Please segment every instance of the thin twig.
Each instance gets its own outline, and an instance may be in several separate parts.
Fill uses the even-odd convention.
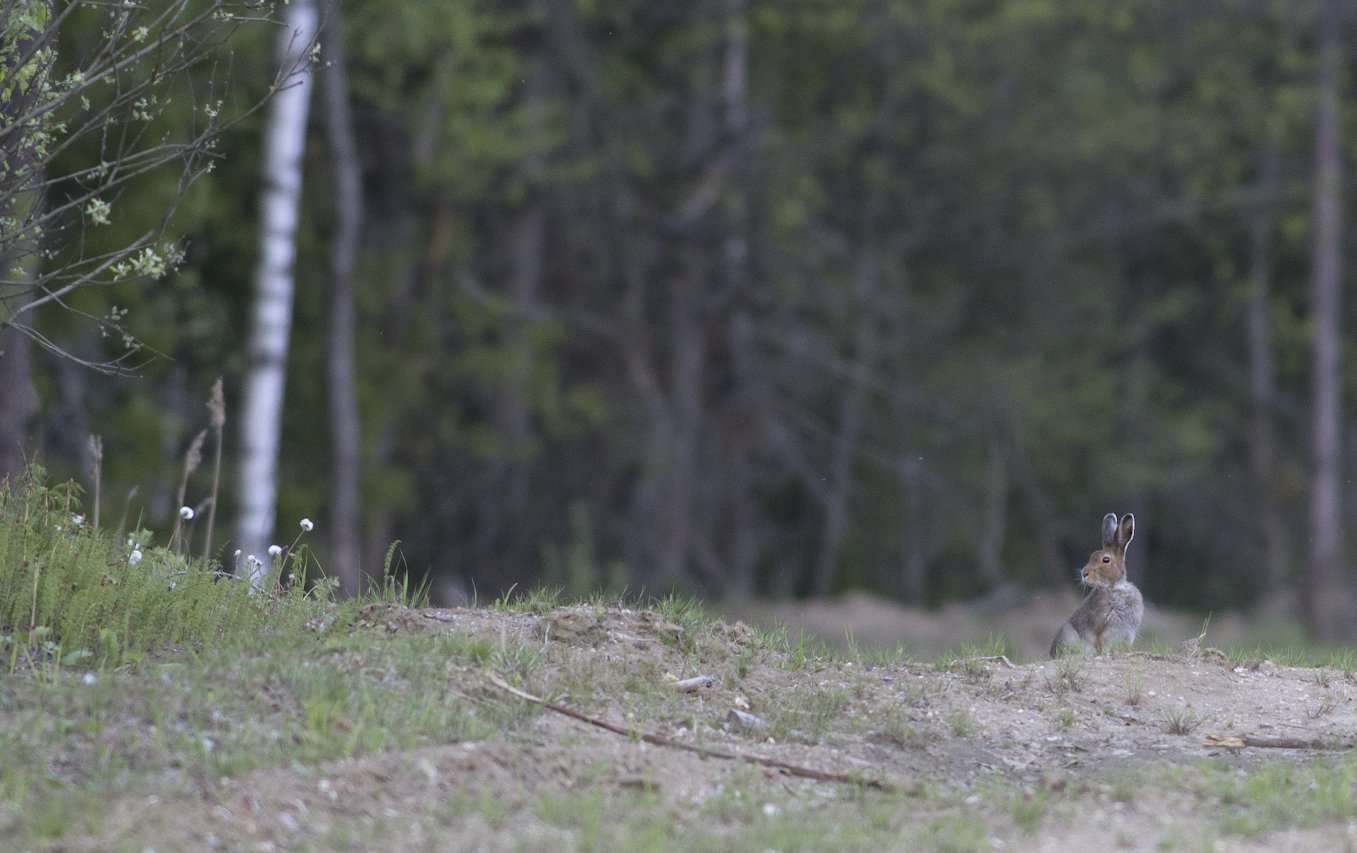
[[[957,667],[969,661],[995,661],[1000,662],[1009,668],[1017,668],[1005,655],[995,655],[993,656],[981,656],[962,658],[956,659],[947,664],[947,668]]]
[[[852,774],[821,771],[759,756],[720,750],[687,743],[659,735],[641,732],[600,719],[551,702],[523,691],[510,685],[495,673],[490,672],[487,677],[494,686],[515,696],[560,714],[614,733],[655,745],[687,751],[704,757],[745,762],[783,771],[798,777],[821,781],[849,784],[890,792],[899,791],[898,786],[883,780],[866,778]]]

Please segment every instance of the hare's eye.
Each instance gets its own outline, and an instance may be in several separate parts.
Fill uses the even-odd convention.
[[[1102,562],[1105,563],[1110,563],[1110,556],[1105,554],[1102,558]]]

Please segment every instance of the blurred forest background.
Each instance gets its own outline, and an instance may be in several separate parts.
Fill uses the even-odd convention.
[[[101,445],[102,518],[129,513],[157,531],[173,528],[184,453],[213,418],[206,404],[218,376],[225,382],[224,482],[211,552],[229,566],[251,487],[276,476],[276,538],[290,539],[300,517],[316,519],[315,555],[352,590],[399,539],[398,560],[441,599],[549,584],[580,594],[600,587],[730,598],[825,596],[856,589],[924,606],[1039,587],[1070,589],[1106,511],[1137,513],[1131,576],[1158,605],[1302,615],[1319,639],[1357,638],[1346,525],[1354,513],[1349,324],[1340,298],[1355,123],[1350,54],[1357,10],[1336,0],[1128,0],[1115,4],[1045,0],[615,0],[294,0],[289,4],[168,3],[218,30],[185,36],[203,60],[185,67],[128,65],[178,94],[110,113],[125,85],[75,86],[47,121],[41,181],[17,186],[36,101],[23,95],[39,34],[51,29],[50,79],[67,81],[121,25],[128,45],[157,43],[157,5],[20,1],[6,15],[0,138],[7,209],[0,366],[0,466],[13,474],[27,456],[88,486]],[[250,433],[271,417],[251,409],[252,376],[266,362],[286,371],[276,469],[248,467]],[[296,252],[272,258],[293,313],[282,351],[256,349],[262,243],[273,238]],[[145,147],[181,144],[168,169],[146,169],[100,197],[81,189],[132,127]],[[297,173],[279,172],[268,141],[288,115],[304,131]],[[299,173],[295,231],[260,229],[272,188],[285,192]],[[94,258],[135,259],[151,244],[175,265],[135,264],[58,278]],[[321,25],[307,68],[279,77],[288,49],[309,48],[308,10]],[[211,443],[183,498],[192,506],[211,494]],[[52,214],[41,234],[20,234],[18,209]],[[80,286],[30,309],[62,281]],[[83,118],[95,129],[61,144]]]

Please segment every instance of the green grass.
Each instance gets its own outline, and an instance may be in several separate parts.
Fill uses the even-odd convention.
[[[1215,833],[1250,838],[1281,830],[1350,822],[1357,817],[1357,755],[1338,758],[1322,758],[1302,764],[1285,761],[1272,762],[1245,770],[1226,762],[1199,761],[1183,766],[1156,765],[1122,773],[1121,782],[1130,791],[1168,792],[1200,812],[1215,829]]]
[[[515,648],[454,636],[381,636],[353,634],[297,643],[294,638],[273,637],[250,652],[216,649],[187,654],[183,658],[102,673],[62,671],[41,682],[6,680],[0,704],[0,802],[13,804],[21,837],[50,837],[46,804],[63,802],[76,818],[64,831],[79,833],[96,831],[97,804],[107,794],[153,792],[167,774],[210,777],[236,776],[258,767],[314,763],[353,755],[488,738],[509,730],[538,712],[530,705],[486,700],[477,674],[486,666],[505,667]]]
[[[1357,649],[1350,647],[1334,647],[1318,646],[1300,641],[1284,646],[1257,645],[1249,647],[1235,647],[1225,650],[1229,659],[1237,665],[1249,665],[1255,662],[1267,660],[1279,665],[1306,668],[1333,668],[1349,674],[1357,673]]]
[[[79,487],[71,483],[49,488],[40,469],[32,467],[8,489],[0,488],[0,662],[8,670],[70,666],[105,668],[158,651],[249,642],[265,634],[285,635],[296,631],[324,608],[325,583],[309,596],[303,579],[280,594],[251,595],[247,584],[223,575],[218,568],[167,548],[152,548],[145,532],[134,533],[131,542],[119,542],[108,532],[94,529],[80,516]],[[305,563],[304,551],[294,554],[299,565]]]
[[[1263,766],[1243,777],[1220,768],[1212,768],[1198,784],[1228,807],[1222,815],[1220,824],[1223,831],[1244,836],[1253,836],[1283,827],[1313,825],[1335,821],[1351,821],[1357,813],[1357,761],[1350,757],[1340,761],[1323,761],[1305,767],[1280,762]]]
[[[990,664],[995,660],[1012,654],[1006,636],[991,634],[986,643],[963,643],[957,651],[944,653],[937,658],[934,663],[935,668],[946,671],[960,671],[973,676],[982,676],[988,674],[991,670]]]
[[[307,774],[326,761],[368,755],[393,755],[417,767],[422,749],[483,740],[509,751],[582,747],[583,765],[516,768],[522,781],[487,793],[459,784],[398,813],[377,809],[371,823],[340,821],[313,841],[318,847],[381,846],[417,824],[429,839],[451,829],[473,847],[561,840],[562,849],[639,850],[984,850],[1057,831],[1110,802],[1176,808],[1159,840],[1183,847],[1223,835],[1253,838],[1274,830],[1357,820],[1357,756],[1241,768],[1226,760],[1144,765],[1105,773],[1093,768],[1058,786],[1001,774],[911,779],[907,791],[887,793],[797,782],[748,765],[710,763],[699,787],[684,790],[657,765],[617,763],[605,748],[589,766],[600,735],[581,725],[552,730],[539,707],[489,687],[487,669],[530,692],[642,730],[702,741],[717,738],[722,703],[744,695],[778,744],[863,738],[914,763],[938,746],[984,745],[983,718],[962,710],[928,717],[929,690],[1002,688],[1008,643],[998,636],[901,673],[872,672],[873,668],[904,664],[904,652],[837,648],[784,626],[750,631],[723,624],[691,599],[607,595],[567,604],[551,589],[505,594],[491,610],[573,620],[586,628],[615,619],[619,607],[646,612],[627,624],[645,643],[604,648],[556,643],[520,628],[521,633],[391,633],[357,619],[365,604],[422,605],[424,592],[399,583],[388,562],[385,579],[358,602],[328,602],[324,583],[261,596],[170,549],[143,547],[143,560],[131,563],[126,543],[76,523],[78,489],[47,486],[32,477],[0,500],[0,836],[0,850],[78,847],[116,823],[117,803],[176,795],[263,769]],[[1250,658],[1357,672],[1353,651],[1293,648],[1289,654],[1258,648]],[[1048,670],[1046,685],[1058,696],[1085,694],[1089,659],[1072,656]],[[714,675],[721,693],[678,694],[669,676]],[[1162,720],[1165,728],[1190,737],[1203,719],[1184,709]],[[1141,704],[1149,663],[1134,668],[1124,688],[1127,705]],[[1047,711],[1056,731],[1076,727],[1074,709],[1057,703]],[[872,706],[872,691],[885,682],[898,691],[893,704]],[[1330,670],[1316,670],[1317,683],[1346,677]]]
[[[786,622],[779,622],[769,627],[754,630],[759,645],[773,653],[777,658],[782,668],[792,670],[814,669],[837,659],[839,655],[823,638],[799,631],[794,638]]]

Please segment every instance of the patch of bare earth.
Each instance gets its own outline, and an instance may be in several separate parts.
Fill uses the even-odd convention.
[[[358,631],[429,634],[456,633],[539,648],[544,659],[521,689],[634,733],[625,737],[541,707],[525,725],[489,740],[349,758],[313,766],[270,767],[232,778],[206,778],[116,803],[96,838],[62,842],[65,849],[109,849],[149,844],[159,849],[570,850],[602,845],[617,836],[556,815],[542,803],[602,799],[601,813],[617,821],[631,819],[630,803],[643,800],[649,820],[663,824],[660,838],[742,839],[740,818],[716,806],[732,797],[763,805],[761,821],[808,815],[848,824],[872,807],[886,848],[915,849],[918,828],[956,812],[983,820],[982,847],[1031,850],[1193,848],[1207,838],[1218,849],[1352,849],[1356,824],[1341,822],[1248,838],[1216,837],[1210,817],[1171,784],[1127,789],[1117,782],[1119,770],[1184,766],[1207,758],[1247,772],[1265,762],[1307,762],[1321,750],[1206,746],[1210,734],[1339,741],[1357,732],[1357,683],[1340,672],[1230,662],[1217,653],[1160,657],[1138,653],[1013,665],[1002,658],[875,666],[830,660],[789,663],[784,651],[765,647],[743,623],[683,627],[654,613],[615,607],[575,606],[537,614],[468,609],[373,608]],[[479,673],[459,688],[470,702],[520,702]],[[819,781],[755,762],[761,759],[885,786]],[[717,759],[641,739],[642,734],[743,756]],[[1036,821],[1022,824],[1019,804],[1035,797],[1057,804]],[[676,683],[695,676],[711,676],[711,683],[684,691]]]

